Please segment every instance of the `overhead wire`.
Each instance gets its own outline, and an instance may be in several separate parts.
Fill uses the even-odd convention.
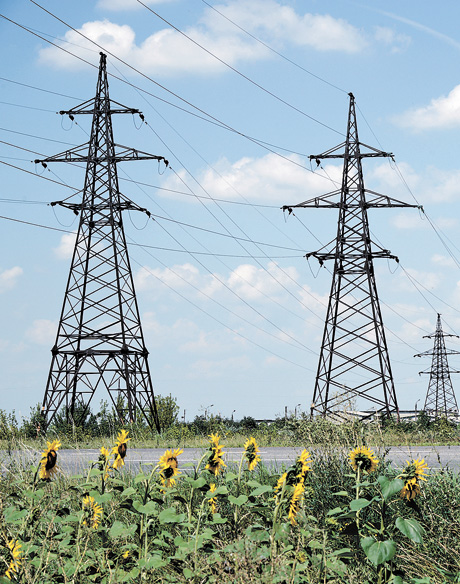
[[[299,108],[293,105],[264,87],[260,84],[225,61],[188,35],[172,23],[163,17],[157,12],[140,0],[135,0],[141,5],[181,35],[208,54],[247,81],[262,91],[293,110],[302,115],[328,129],[342,136],[343,136],[343,133],[322,122],[316,118],[308,114]]]
[[[236,129],[183,98],[163,85],[117,56],[64,21],[49,11],[33,0],[29,1],[66,26],[116,59],[146,79],[199,112],[206,117],[197,115],[144,89],[139,87],[134,84],[115,75],[111,74],[112,77],[138,90],[180,110],[197,117],[236,134],[285,159],[291,163],[309,172],[314,172],[306,166],[300,164],[293,160],[283,156],[279,153],[269,147],[269,143],[250,136]],[[31,29],[9,18],[0,13],[1,17],[31,34],[87,64],[97,69],[96,65],[52,42],[36,33]],[[272,145],[273,149],[279,147]],[[341,133],[334,129],[335,133]]]
[[[164,285],[178,295],[184,300],[202,312],[222,326],[234,334],[245,340],[251,344],[276,357],[290,364],[308,371],[313,372],[313,370],[288,359],[276,353],[247,337],[240,332],[232,328],[202,308],[163,280],[135,259],[131,260],[140,267],[148,272]]]
[[[218,14],[237,28],[275,54],[291,64],[309,75],[339,91],[348,94],[348,92],[342,88],[314,73],[287,57],[259,38],[238,24],[209,3],[205,0],[201,1]]]

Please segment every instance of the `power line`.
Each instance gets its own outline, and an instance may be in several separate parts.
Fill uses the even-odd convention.
[[[253,39],[283,59],[309,75],[334,88],[343,93],[348,94],[347,91],[308,70],[291,59],[287,57],[248,31],[214,7],[205,0],[201,1],[226,20]]]
[[[322,122],[278,96],[255,81],[213,53],[177,27],[169,21],[164,18],[140,0],[137,0],[137,2],[177,32],[218,61],[265,93],[269,95],[281,103],[322,126],[342,136],[344,135],[343,133]]]

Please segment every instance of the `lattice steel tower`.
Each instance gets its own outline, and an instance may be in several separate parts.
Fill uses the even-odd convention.
[[[311,411],[332,418],[343,419],[345,404],[358,398],[374,411],[368,411],[368,417],[379,411],[390,416],[394,411],[398,416],[398,407],[375,279],[373,263],[374,258],[391,258],[397,260],[390,252],[371,241],[367,209],[390,207],[416,207],[364,188],[362,158],[391,157],[393,155],[359,142],[354,97],[350,92],[349,111],[346,138],[345,142],[321,154],[309,156],[319,165],[322,159],[344,158],[341,188],[334,191],[293,206],[284,206],[283,209],[292,212],[293,207],[318,208],[335,208],[339,210],[337,237],[318,251],[306,254],[307,259],[312,256],[318,259],[321,266],[327,260],[334,260],[333,277],[324,330]]]
[[[419,374],[429,374],[430,378],[424,406],[424,411],[435,418],[458,414],[458,407],[450,376],[451,373],[460,373],[460,371],[449,369],[447,355],[460,354],[460,352],[446,349],[444,337],[453,337],[460,338],[456,335],[446,334],[443,332],[440,313],[437,317],[436,331],[430,335],[427,335],[422,338],[434,338],[434,343],[433,350],[414,355],[413,357],[432,356],[432,364],[429,370],[420,372]]]
[[[128,209],[145,211],[120,194],[117,173],[117,163],[134,160],[162,160],[167,164],[164,158],[115,144],[113,139],[112,114],[140,114],[139,110],[126,107],[110,99],[106,66],[106,56],[101,52],[96,97],[70,110],[58,112],[73,118],[77,115],[92,115],[90,142],[37,162],[44,164],[52,162],[86,162],[86,172],[81,204],[75,204],[62,201],[58,203],[81,215],[55,344],[52,349],[52,360],[42,408],[45,426],[49,424],[60,407],[65,406],[68,418],[75,421],[78,413],[84,417],[97,388],[106,388],[121,420],[126,422],[135,420],[137,411],[143,412],[150,426],[160,429],[148,363],[148,353],[144,341],[123,225],[122,211]]]

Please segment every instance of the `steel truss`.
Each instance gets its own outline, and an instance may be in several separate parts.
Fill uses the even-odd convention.
[[[113,143],[112,114],[140,114],[139,110],[126,107],[110,99],[106,66],[106,55],[101,52],[96,97],[74,108],[58,113],[67,115],[72,119],[77,115],[92,115],[91,135],[88,143],[48,158],[36,161],[45,165],[52,162],[86,162],[86,172],[81,204],[74,204],[63,201],[56,203],[80,213],[80,220],[55,344],[52,349],[52,359],[42,409],[45,426],[49,425],[59,408],[65,406],[68,419],[75,422],[85,416],[96,390],[100,387],[106,389],[122,422],[134,422],[138,413],[143,414],[151,428],[160,429],[148,362],[148,353],[144,341],[123,225],[122,211],[126,209],[146,211],[124,197],[118,190],[117,162],[136,160],[162,160],[168,164],[163,157],[141,152]]]
[[[440,313],[437,317],[436,331],[430,335],[427,335],[422,338],[434,338],[434,343],[433,350],[414,355],[414,357],[433,356],[430,370],[420,372],[419,374],[429,374],[430,376],[424,407],[425,412],[436,419],[440,417],[454,416],[458,415],[458,407],[450,376],[451,373],[460,373],[458,370],[449,369],[448,359],[448,355],[460,354],[460,352],[446,349],[444,337],[453,337],[460,338],[456,335],[443,333]]]
[[[394,413],[399,417],[399,413],[374,273],[373,258],[385,258],[398,259],[388,251],[371,241],[367,212],[368,208],[417,207],[364,188],[362,158],[390,157],[394,156],[359,142],[354,97],[350,92],[349,108],[346,141],[321,154],[311,155],[310,159],[321,165],[321,160],[340,158],[344,159],[341,189],[282,209],[291,212],[296,207],[313,208],[337,208],[339,212],[338,225],[336,238],[318,251],[305,254],[306,258],[315,257],[321,265],[329,259],[335,262],[311,410],[311,417],[316,413],[333,419],[342,420],[348,417],[344,410],[356,407],[368,411],[368,417],[378,412],[388,416]]]

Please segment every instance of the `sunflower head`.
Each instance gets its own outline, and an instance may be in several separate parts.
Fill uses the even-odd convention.
[[[108,449],[104,447],[101,447],[100,451],[99,460],[101,462],[106,463],[108,460],[110,456],[110,453]]]
[[[124,459],[126,455],[127,451],[127,442],[132,438],[128,438],[128,431],[122,429],[117,436],[116,443],[112,450],[112,454],[116,456],[112,466],[117,469],[124,466]]]
[[[177,457],[184,452],[181,448],[172,450],[166,450],[164,454],[159,458],[159,464],[163,470],[170,467],[177,469],[178,467],[178,462]]]
[[[22,555],[21,549],[22,545],[20,544],[18,540],[12,540],[7,543],[7,545],[10,551],[11,559],[7,570],[4,576],[10,580],[16,576],[19,570],[21,563],[20,559]]]
[[[250,437],[244,445],[244,456],[247,462],[249,471],[254,470],[261,458],[259,454],[259,450],[258,445],[256,441],[253,437]]]
[[[222,459],[223,453],[223,445],[220,444],[220,439],[219,435],[210,434],[209,439],[210,444],[208,449],[209,453],[206,464],[205,469],[215,475],[219,474],[222,468],[227,466]]]
[[[305,479],[307,472],[311,471],[311,466],[310,466],[312,462],[310,458],[310,454],[304,449],[297,459],[295,465],[295,470],[297,479],[303,482]]]
[[[304,491],[304,486],[302,482],[299,482],[295,487],[290,501],[289,508],[288,517],[292,525],[295,525],[297,522],[297,516],[300,509]]]
[[[415,478],[417,482],[421,480],[426,481],[426,471],[428,466],[424,459],[420,460],[417,459],[410,462],[406,460],[406,466],[403,471],[399,477],[405,480],[410,480]]]
[[[39,477],[42,479],[50,479],[52,475],[56,472],[57,452],[61,445],[60,440],[54,440],[51,442],[47,442],[47,447],[43,453],[41,458],[40,465]]]
[[[287,477],[287,472],[284,472],[279,478],[275,487],[274,486],[275,493],[279,493],[277,492],[281,489],[286,481]]]
[[[209,499],[209,505],[211,513],[215,515],[217,507],[217,502],[216,497],[213,497]],[[216,491],[216,486],[213,482],[209,487],[209,491],[212,493]]]
[[[404,486],[400,493],[400,497],[408,500],[409,501],[415,499],[416,496],[420,494],[420,487],[417,482],[416,477],[407,481]]]
[[[355,471],[362,470],[366,471],[368,473],[375,471],[379,462],[372,450],[365,446],[361,446],[356,448],[349,453],[349,457],[350,463]]]
[[[96,503],[94,497],[90,496],[85,496],[83,499],[83,505],[84,517],[83,524],[93,529],[97,529],[98,527],[103,513],[102,506]]]

